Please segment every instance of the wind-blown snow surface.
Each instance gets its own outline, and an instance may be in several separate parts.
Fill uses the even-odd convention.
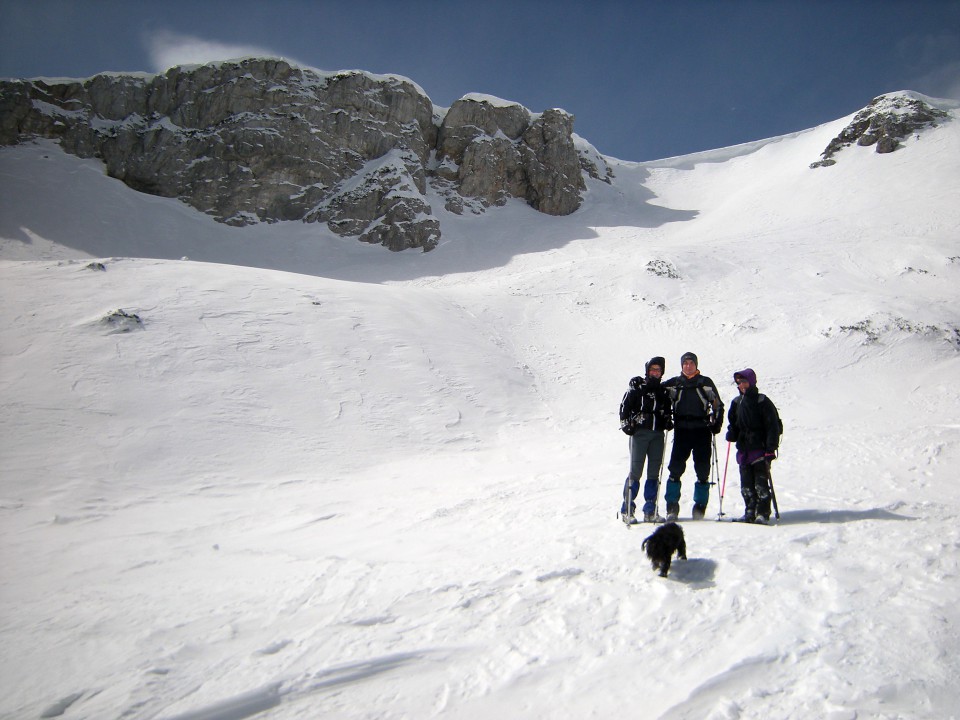
[[[212,719],[271,718],[606,718],[620,713],[649,718],[951,718],[960,706],[960,485],[960,337],[960,121],[952,120],[889,156],[849,147],[832,168],[808,169],[848,119],[772,141],[645,165],[615,163],[616,185],[591,184],[583,209],[566,218],[543,217],[518,202],[478,217],[442,216],[445,243],[430,254],[392,254],[298,224],[226,229],[174,201],[137,194],[48,143],[0,150],[0,353],[1,717]],[[615,519],[628,451],[614,412],[628,381],[653,354],[664,354],[673,375],[685,350],[693,350],[730,403],[733,371],[751,365],[783,416],[787,431],[774,472],[781,519],[775,527],[688,521],[692,468],[685,475],[682,515],[690,557],[659,579],[640,554],[645,527],[628,530]],[[717,466],[728,517],[743,511],[734,467],[725,472],[722,435]],[[140,318],[108,323],[117,309]],[[720,510],[717,486],[707,516]]]

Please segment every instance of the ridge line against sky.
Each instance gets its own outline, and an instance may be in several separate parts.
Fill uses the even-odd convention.
[[[519,103],[536,112],[559,106],[576,116],[575,131],[605,154],[625,160],[644,161],[725,147],[807,129],[854,113],[882,93],[909,89],[935,97],[960,99],[960,0],[677,0],[671,3],[615,0],[491,0],[471,2],[456,0],[273,0],[270,4],[246,0],[167,0],[155,3],[103,0],[0,0],[0,77],[87,77],[100,72],[157,72],[177,63],[193,63],[246,55],[272,55],[324,70],[359,69],[411,78],[441,107],[469,93],[484,93]]]

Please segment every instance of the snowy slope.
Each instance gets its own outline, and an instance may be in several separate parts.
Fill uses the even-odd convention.
[[[0,150],[0,557],[1,718],[452,718],[606,718],[615,712],[650,718],[958,718],[960,547],[960,425],[958,280],[960,271],[960,122],[954,119],[889,156],[849,147],[831,168],[808,169],[848,118],[793,136],[643,165],[614,162],[615,184],[591,183],[583,209],[565,218],[545,217],[517,202],[478,217],[443,216],[444,242],[435,252],[393,254],[296,223],[228,229],[174,201],[137,194],[48,143]],[[645,528],[627,530],[614,518],[628,457],[614,412],[628,381],[653,354],[665,354],[671,376],[688,349],[731,401],[733,371],[751,366],[783,415],[787,433],[774,472],[782,518],[774,528],[690,521],[689,469],[682,504],[690,558],[661,580],[639,554]],[[743,511],[732,464],[722,500],[728,516]],[[141,324],[104,322],[117,309],[140,318]],[[720,437],[717,470],[722,481],[726,444]],[[707,517],[719,511],[718,484]]]

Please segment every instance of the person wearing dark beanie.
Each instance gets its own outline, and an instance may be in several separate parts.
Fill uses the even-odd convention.
[[[636,523],[635,510],[641,477],[646,464],[646,478],[643,491],[643,515],[645,523],[657,520],[656,501],[665,447],[664,431],[672,428],[672,404],[661,382],[666,363],[662,356],[654,356],[645,365],[645,375],[632,378],[620,406],[621,429],[629,436],[630,468],[624,484],[620,517],[627,525]]]
[[[645,372],[649,377],[651,366],[658,366],[661,378],[665,371],[666,363],[665,358],[661,356],[654,356],[645,365]]]
[[[672,399],[675,430],[674,439],[668,467],[669,475],[666,485],[666,497],[667,520],[674,520],[678,517],[681,491],[681,478],[692,453],[696,481],[694,485],[692,519],[703,519],[709,500],[709,479],[712,451],[712,436],[722,431],[724,416],[724,407],[715,383],[699,372],[697,355],[687,351],[681,357],[681,374],[665,382],[664,386]]]

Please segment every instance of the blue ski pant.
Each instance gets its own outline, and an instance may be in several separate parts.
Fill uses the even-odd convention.
[[[668,466],[669,474],[666,491],[666,502],[672,504],[679,503],[681,486],[681,477],[685,470],[687,462],[692,453],[694,469],[697,480],[694,487],[694,503],[706,507],[709,499],[709,480],[712,451],[712,433],[709,427],[695,428],[676,428],[671,455]]]
[[[623,492],[624,499],[621,512],[627,512],[628,494],[630,502],[629,513],[634,514],[636,506],[634,500],[638,497],[640,481],[646,464],[646,479],[643,490],[643,513],[654,513],[657,490],[664,454],[664,432],[640,429],[629,438],[630,460],[629,474],[626,479]]]

